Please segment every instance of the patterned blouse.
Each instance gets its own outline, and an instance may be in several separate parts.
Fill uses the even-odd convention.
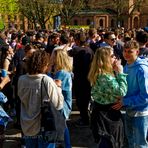
[[[127,90],[126,74],[120,73],[121,74],[117,74],[116,77],[112,76],[113,75],[106,74],[98,75],[96,83],[92,88],[91,93],[92,96],[95,101],[100,104],[108,104],[115,103],[117,101],[117,97],[124,96],[126,94]]]

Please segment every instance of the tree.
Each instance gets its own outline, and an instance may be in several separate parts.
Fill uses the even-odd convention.
[[[62,17],[62,20],[65,25],[70,25],[71,21],[72,18],[81,10],[82,10],[83,7],[84,9],[85,4],[84,0],[63,0],[61,6],[59,7],[59,11]]]
[[[15,17],[18,13],[19,8],[18,10],[17,0],[6,0],[8,1],[4,0],[0,0],[1,7],[0,7],[1,21],[3,21],[3,17],[1,16],[6,16],[7,14],[9,21],[8,23],[13,23],[13,21],[15,18]]]
[[[52,0],[31,0],[33,1],[27,0],[18,0],[20,12],[22,13],[22,15],[26,17],[29,21],[33,23],[36,29],[37,29],[37,24],[39,24],[42,29],[46,29],[46,25],[45,25],[56,12],[57,8],[57,3]]]

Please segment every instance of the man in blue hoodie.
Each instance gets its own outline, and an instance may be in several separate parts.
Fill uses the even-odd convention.
[[[123,55],[127,63],[124,68],[124,73],[128,74],[127,75],[128,90],[126,96],[125,96],[121,99],[119,101],[116,105],[113,106],[114,109],[118,109],[124,106],[126,110],[125,121],[125,130],[128,141],[129,148],[148,148],[148,63],[146,59],[142,59],[138,57],[139,53],[139,45],[136,41],[132,40],[127,42],[124,46]]]

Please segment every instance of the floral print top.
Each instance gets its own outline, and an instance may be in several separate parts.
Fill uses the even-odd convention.
[[[119,75],[118,73],[115,77],[111,75],[107,74],[98,75],[96,83],[92,88],[91,90],[91,94],[94,100],[95,101],[100,104],[108,104],[115,103],[117,101],[117,97],[124,96],[126,94],[127,90],[127,85],[126,76],[128,75],[121,73]]]

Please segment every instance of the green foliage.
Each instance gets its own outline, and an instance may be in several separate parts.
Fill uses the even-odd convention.
[[[0,0],[0,6],[1,4],[0,10],[0,14],[5,15],[9,15],[10,17],[10,19],[15,17],[13,16],[17,14],[18,14],[18,7],[17,0]]]
[[[69,25],[71,20],[75,15],[77,13],[83,8],[84,8],[85,4],[84,0],[76,0],[78,1],[74,0],[63,0],[62,5],[59,9],[61,15],[64,23],[67,25]]]
[[[23,16],[24,16],[30,21],[33,23],[34,23],[35,27],[38,27],[35,25],[39,24],[43,30],[44,28],[45,30],[45,25],[48,20],[56,13],[57,7],[56,3],[53,2],[53,0],[18,0],[19,8],[19,9]]]
[[[4,23],[2,19],[0,19],[0,30],[3,30],[5,28]]]

